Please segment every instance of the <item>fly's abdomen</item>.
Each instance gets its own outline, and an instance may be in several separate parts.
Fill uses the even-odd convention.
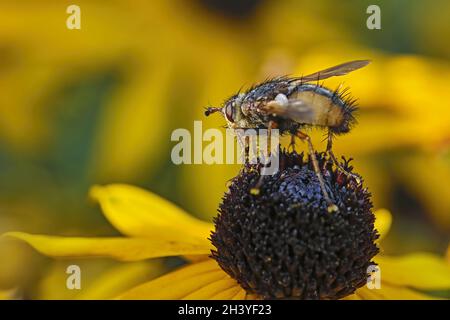
[[[304,84],[295,88],[289,96],[289,100],[293,101],[298,100],[311,107],[312,114],[306,119],[295,119],[297,122],[302,123],[326,127],[328,127],[336,133],[341,133],[348,132],[354,121],[352,113],[355,109],[353,101],[349,100],[345,92],[332,91],[324,87],[310,84]]]

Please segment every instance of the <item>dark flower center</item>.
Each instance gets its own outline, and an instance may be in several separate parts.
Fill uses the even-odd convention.
[[[238,281],[245,290],[266,299],[338,299],[350,294],[360,287],[366,284],[368,267],[375,264],[370,260],[379,252],[374,242],[378,237],[374,224],[375,217],[371,211],[372,205],[369,192],[363,186],[334,167],[330,161],[321,154],[317,154],[327,190],[338,207],[338,212],[329,213],[327,209],[328,205],[325,200],[311,162],[304,160],[303,154],[280,152],[280,171],[274,175],[265,177],[259,195],[252,195],[250,191],[259,180],[259,169],[257,165],[247,164],[233,180],[220,206],[218,215],[215,219],[215,229],[210,238],[216,250],[212,251],[212,256],[226,273]],[[352,172],[352,167],[344,160],[343,166],[348,172]]]

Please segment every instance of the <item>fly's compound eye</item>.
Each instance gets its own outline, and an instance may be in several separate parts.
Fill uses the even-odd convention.
[[[234,108],[235,104],[233,103],[228,103],[225,107],[224,113],[225,113],[226,118],[228,121],[233,123],[234,121]]]

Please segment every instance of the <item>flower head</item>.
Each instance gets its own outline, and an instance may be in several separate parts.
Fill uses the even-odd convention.
[[[258,196],[252,195],[250,191],[259,179],[258,165],[247,165],[233,181],[220,206],[219,214],[215,221],[215,230],[210,238],[215,247],[212,256],[226,273],[238,281],[241,286],[251,293],[268,298],[338,299],[350,294],[367,283],[367,269],[374,264],[371,260],[379,251],[374,241],[379,237],[374,227],[375,217],[371,211],[370,193],[352,178],[333,168],[332,164],[322,155],[317,155],[325,179],[326,187],[340,210],[330,214],[311,161],[305,161],[302,154],[280,152],[281,169],[274,175],[266,176]],[[345,170],[353,169],[345,161]]]

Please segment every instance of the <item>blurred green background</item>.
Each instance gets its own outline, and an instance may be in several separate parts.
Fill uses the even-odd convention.
[[[238,173],[239,166],[215,165],[175,166],[170,160],[170,133],[177,128],[193,129],[193,120],[204,120],[203,128],[223,126],[225,122],[219,117],[203,118],[203,108],[208,104],[218,105],[242,86],[247,87],[270,76],[289,74],[302,75],[354,59],[372,59],[372,65],[346,77],[327,80],[324,84],[333,88],[344,81],[359,102],[358,126],[349,134],[336,139],[335,154],[355,158],[353,164],[372,192],[375,208],[388,208],[394,216],[393,230],[384,243],[385,252],[394,254],[422,250],[444,253],[450,239],[450,23],[448,17],[450,2],[445,0],[349,1],[190,0],[150,1],[76,1],[81,9],[81,30],[68,30],[66,25],[68,1],[22,1],[0,1],[0,233],[13,230],[64,235],[112,235],[117,233],[106,221],[98,207],[89,202],[87,193],[91,185],[115,182],[126,182],[146,188],[172,201],[196,216],[209,221],[213,217],[228,180]],[[0,289],[20,288],[22,296],[31,298],[62,297],[52,282],[52,272],[58,264],[37,255],[25,245],[13,242],[0,242]],[[366,8],[373,3],[381,7],[381,30],[368,30]],[[103,260],[91,267],[93,277],[118,264]],[[313,137],[317,148],[324,148],[318,131]]]

